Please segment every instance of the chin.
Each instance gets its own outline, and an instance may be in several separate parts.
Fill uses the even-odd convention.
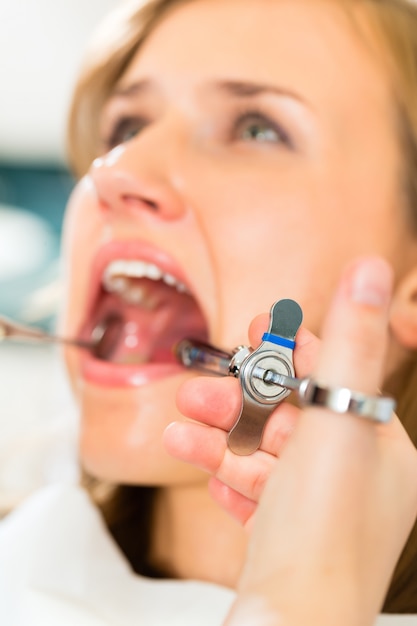
[[[111,388],[85,383],[79,398],[81,412],[80,417],[79,451],[81,465],[91,476],[114,483],[132,484],[152,486],[165,486],[187,482],[200,481],[205,474],[171,457],[165,450],[162,443],[163,432],[170,422],[183,418],[175,409],[175,396],[182,377],[172,377],[137,389]]]

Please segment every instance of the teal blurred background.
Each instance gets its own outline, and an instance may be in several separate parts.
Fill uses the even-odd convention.
[[[53,327],[60,296],[60,263],[59,259],[61,230],[66,202],[74,184],[72,176],[63,165],[57,164],[48,166],[0,163],[0,314],[47,328]]]

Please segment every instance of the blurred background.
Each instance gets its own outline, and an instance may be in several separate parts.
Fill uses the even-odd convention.
[[[60,301],[60,238],[64,209],[74,182],[66,166],[65,149],[65,124],[71,91],[89,36],[100,19],[122,0],[0,0],[0,80],[1,88],[0,111],[0,315],[53,330]],[[34,489],[51,482],[77,480],[78,473],[76,459],[77,416],[68,387],[58,349],[52,347],[28,346],[4,341],[0,343],[0,516],[6,512]]]

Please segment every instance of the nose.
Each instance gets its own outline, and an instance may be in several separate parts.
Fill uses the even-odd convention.
[[[162,153],[160,159],[150,155],[148,159],[139,145],[140,138],[135,138],[118,146],[105,155],[96,159],[90,169],[90,175],[102,209],[111,213],[119,213],[123,214],[149,212],[155,214],[159,219],[174,220],[182,217],[184,210],[184,204],[170,177],[170,172],[163,160]]]

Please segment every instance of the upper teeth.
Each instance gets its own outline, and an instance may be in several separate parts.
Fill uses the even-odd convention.
[[[161,280],[168,285],[175,288],[180,292],[188,292],[186,285],[177,279],[172,275],[163,271],[155,264],[137,260],[125,260],[119,259],[111,262],[106,268],[103,274],[102,280],[102,284],[105,290],[112,293],[121,293],[127,289],[130,278],[147,278],[156,281]]]

